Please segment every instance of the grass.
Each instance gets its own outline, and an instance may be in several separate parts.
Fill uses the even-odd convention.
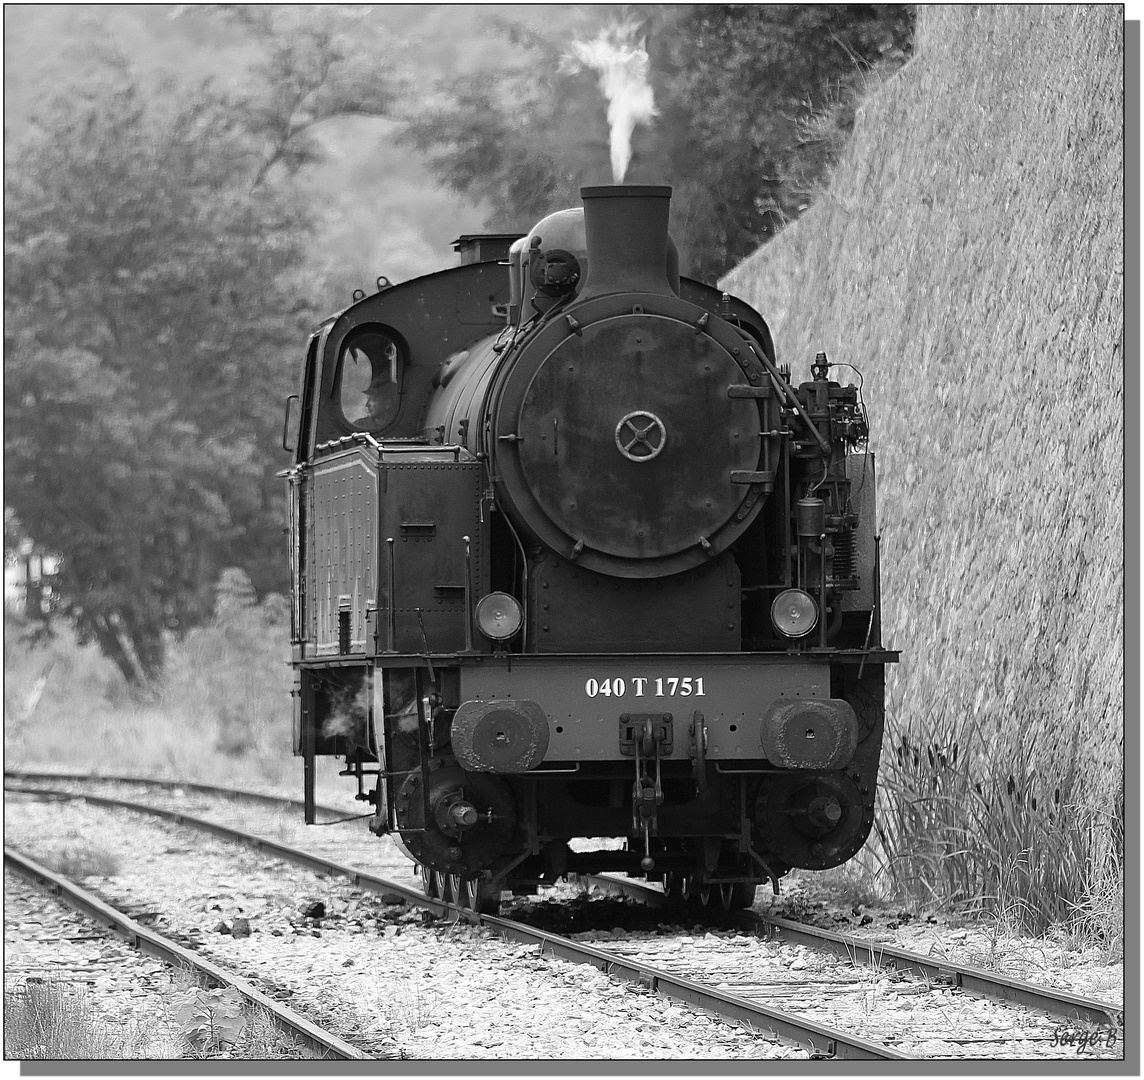
[[[380,1017],[386,1029],[395,1033],[406,1031],[412,1034],[428,1025],[437,1014],[439,1005],[436,995],[428,995],[420,978],[400,978],[394,983],[388,983],[377,999]]]
[[[125,1025],[112,1024],[99,1017],[86,986],[46,980],[29,979],[23,985],[4,994],[4,1055],[7,1060],[97,1060],[177,1056],[171,1033],[159,1018],[142,1016]]]
[[[958,731],[968,742],[953,739],[917,746],[904,734],[886,749],[882,779],[883,809],[878,825],[879,849],[887,854],[891,879],[913,897],[939,908],[954,908],[968,914],[988,914],[1017,929],[1042,933],[1055,926],[1066,926],[1114,950],[1123,945],[1123,820],[1087,803],[1079,777],[1066,771],[1065,779],[1048,790],[1032,766],[1031,742],[1007,748],[1006,763],[990,768],[988,748],[973,746],[974,727],[965,723]]]
[[[153,1058],[201,1060],[222,1057],[261,1060],[311,1058],[315,1055],[293,1037],[281,1032],[266,1009],[237,999],[230,992],[204,989],[190,973],[177,972],[163,1007],[141,1010],[128,1022],[116,1023],[102,1017],[85,985],[32,978],[4,994],[4,1054],[6,1060],[116,1060]]]
[[[29,980],[22,988],[4,994],[4,1051],[6,1060],[109,1058],[110,1040],[104,1025],[97,1025],[92,1019],[90,1003],[85,989],[64,988],[58,984]]]
[[[45,865],[68,878],[78,882],[91,877],[113,877],[119,872],[119,864],[115,855],[101,846],[76,841],[63,844],[60,849],[43,860]]]
[[[292,755],[288,612],[281,597],[272,596],[256,604],[243,574],[229,570],[223,577],[215,619],[170,644],[164,680],[145,694],[131,691],[114,665],[93,645],[81,646],[67,627],[59,624],[51,640],[38,642],[17,614],[5,612],[5,759],[9,768],[36,767],[138,774],[283,791],[301,796],[302,762]],[[331,759],[318,759],[319,781],[335,793],[346,790],[346,781],[336,781],[337,764]]]
[[[873,857],[880,863],[880,887],[933,905],[982,914],[1028,931],[1072,935],[1114,952],[1123,942],[1123,583],[1123,13],[1114,7],[920,6],[915,57],[866,97],[825,192],[807,213],[722,282],[770,319],[781,355],[801,378],[816,350],[862,369],[879,463],[885,642],[902,651],[902,663],[889,672],[887,733]]]

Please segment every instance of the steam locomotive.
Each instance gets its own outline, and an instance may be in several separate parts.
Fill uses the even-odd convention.
[[[793,387],[763,319],[744,302],[679,274],[676,248],[668,233],[669,186],[583,187],[583,207],[551,213],[526,234],[465,235],[456,242],[462,265],[364,295],[313,332],[286,419],[291,558],[294,751],[303,758],[306,820],[314,821],[315,760],[320,754],[342,757],[377,834],[391,834],[419,867],[426,893],[481,911],[496,911],[505,891],[526,895],[568,873],[621,872],[662,882],[668,892],[728,909],[751,904],[756,887],[797,867],[824,869],[853,857],[871,830],[883,726],[884,670],[899,654],[881,647],[874,462],[860,390],[831,380],[826,356],[815,357],[811,381]]]

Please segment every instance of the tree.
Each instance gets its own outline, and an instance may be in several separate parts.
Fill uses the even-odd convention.
[[[220,13],[251,33],[261,43],[266,55],[253,66],[254,86],[234,102],[235,112],[246,131],[262,145],[262,158],[251,184],[257,188],[278,164],[289,177],[304,166],[322,160],[323,152],[315,137],[315,129],[325,121],[350,116],[387,117],[396,99],[391,80],[374,65],[362,65],[360,32],[368,10],[242,6],[228,6]]]
[[[305,335],[321,314],[311,298],[322,289],[306,266],[314,212],[303,203],[294,175],[321,155],[317,126],[343,115],[385,115],[392,97],[390,82],[362,62],[356,33],[364,14],[347,9],[223,6],[180,11],[183,18],[225,19],[253,40],[257,57],[242,88],[225,95],[209,85],[142,88],[128,63],[111,49],[97,49],[96,71],[51,102],[27,135],[9,140],[5,204],[6,544],[10,518],[21,535],[61,560],[52,584],[58,614],[74,622],[83,640],[96,640],[132,684],[147,683],[162,670],[165,634],[182,633],[211,615],[215,583],[225,566],[246,572],[259,596],[286,589],[280,438],[282,401],[292,386]]]
[[[121,75],[85,87],[51,106],[30,136],[11,146],[5,204],[5,500],[30,538],[62,560],[53,584],[61,614],[73,620],[83,640],[96,640],[133,684],[153,678],[162,667],[164,631],[180,632],[210,613],[213,583],[221,566],[257,563],[270,534],[280,547],[280,508],[268,500],[267,477],[278,463],[269,451],[291,375],[280,358],[298,349],[299,331],[281,316],[295,305],[289,275],[300,265],[307,221],[300,208],[280,192],[250,192],[250,145],[225,104],[203,89],[183,104],[144,103],[138,87]]]
[[[827,141],[813,135],[815,122],[843,136],[853,121],[855,87],[872,67],[901,65],[912,47],[913,8],[899,5],[699,5],[649,8],[636,38],[646,38],[658,118],[635,131],[628,181],[673,184],[672,228],[685,272],[712,281],[808,206],[840,146],[839,137]],[[439,104],[406,117],[405,139],[428,157],[439,179],[460,193],[490,202],[489,227],[527,227],[545,213],[577,202],[580,183],[608,183],[606,109],[593,73],[572,68],[565,59],[566,42],[501,23],[498,28],[518,45],[522,59],[516,67],[447,81],[438,87]]]
[[[686,103],[686,119],[672,128],[680,134],[671,157],[693,196],[702,191],[708,200],[704,223],[715,230],[709,241],[687,235],[681,245],[693,251],[696,268],[711,277],[719,276],[806,209],[819,192],[853,122],[859,87],[873,68],[892,69],[904,63],[912,46],[914,15],[911,5],[700,5],[690,12],[667,34],[658,35],[653,42],[653,69],[662,72],[662,92],[669,101]],[[818,134],[825,130],[834,134],[824,141]]]

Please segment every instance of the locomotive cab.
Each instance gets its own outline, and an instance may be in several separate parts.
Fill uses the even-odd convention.
[[[825,869],[855,855],[870,831],[882,730],[883,667],[898,657],[880,644],[873,457],[865,449],[868,419],[854,389],[830,380],[825,356],[796,390],[778,365],[766,322],[743,302],[680,275],[668,229],[670,187],[584,187],[583,208],[549,214],[526,235],[498,237],[496,262],[472,258],[460,267],[378,291],[320,327],[307,350],[290,483],[294,596],[295,748],[306,764],[308,819],[312,818],[314,758],[339,755],[376,811],[371,829],[396,835],[422,868],[427,889],[461,902],[494,908],[503,888],[528,892],[568,871],[624,870],[734,907],[794,866]]]

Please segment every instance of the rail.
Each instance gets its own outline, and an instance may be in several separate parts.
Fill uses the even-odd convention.
[[[65,877],[52,871],[12,848],[4,846],[4,865],[58,896],[63,902],[124,937],[136,949],[172,965],[182,965],[201,974],[215,985],[233,988],[249,1001],[267,1010],[279,1026],[298,1035],[312,1048],[341,1059],[366,1059],[370,1056],[287,1007],[273,1000],[246,980],[181,946],[137,922]]]
[[[733,920],[744,929],[764,932],[769,937],[837,955],[855,965],[881,967],[912,974],[936,984],[952,985],[971,995],[1020,1004],[1055,1016],[1123,1030],[1123,1009],[1115,1004],[1049,989],[970,966],[936,960],[889,945],[753,912],[736,912]],[[591,963],[605,971],[628,967],[629,977],[646,985],[653,980],[669,995],[693,1002],[689,981],[647,968],[637,968],[624,960],[550,934],[491,916],[482,916],[404,886],[365,874],[354,868],[335,864],[282,844],[172,811],[93,796],[84,796],[97,804],[126,807],[193,825],[227,838],[267,850],[321,872],[335,872],[370,891],[391,891],[420,906],[442,913],[462,911],[466,917],[519,940],[529,940],[554,954],[574,958],[564,950],[564,942],[583,957],[578,962]],[[300,807],[299,800],[202,784],[138,777],[8,771],[5,778],[46,781],[133,783],[157,787],[182,788],[222,797],[252,800],[279,806]],[[663,891],[610,875],[591,875],[580,878],[606,891],[655,905],[669,902]],[[318,806],[321,812],[339,816],[343,811]],[[743,1019],[732,1011],[721,1014]],[[787,1014],[778,1014],[776,1024]],[[26,789],[39,794],[43,789]]]
[[[172,810],[93,794],[6,785],[6,791],[87,802],[96,806],[130,810],[201,830],[262,851],[323,874],[345,878],[366,891],[395,893],[414,905],[488,928],[508,939],[538,946],[539,952],[594,967],[658,993],[687,1002],[809,1050],[816,1057],[849,1060],[916,1060],[912,1055],[851,1035],[846,1032],[697,983],[689,979],[511,920],[481,914],[365,872],[264,837]],[[156,782],[155,786],[190,787],[177,782]]]
[[[972,967],[932,959],[894,947],[772,916],[743,911],[734,913],[732,919],[743,929],[764,929],[769,937],[837,955],[856,965],[879,967],[913,974],[934,983],[952,985],[974,995],[1021,1004],[1055,1015],[1108,1027],[1122,1028],[1123,1010],[1112,1004],[1044,988]],[[668,903],[665,894],[640,883],[605,875],[585,875],[582,880],[596,885],[602,890],[653,904]]]

